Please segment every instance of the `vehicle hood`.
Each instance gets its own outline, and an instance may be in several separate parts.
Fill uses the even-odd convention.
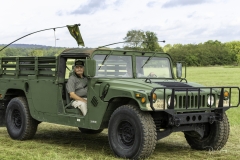
[[[163,79],[165,80],[157,79],[152,79],[148,80],[144,79],[106,79],[102,82],[110,84],[110,88],[113,88],[122,90],[141,91],[146,91],[150,92],[153,88],[162,87],[201,87],[205,87],[201,85],[196,83],[191,82],[185,83],[187,82],[180,82],[176,80],[169,80]]]

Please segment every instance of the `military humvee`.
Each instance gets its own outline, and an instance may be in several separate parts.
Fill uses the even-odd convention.
[[[1,126],[6,126],[11,139],[22,140],[33,138],[40,122],[47,122],[78,127],[81,132],[93,134],[100,133],[103,129],[108,128],[108,134],[110,147],[117,156],[127,158],[131,158],[135,159],[149,157],[154,150],[158,140],[167,136],[174,132],[183,132],[188,143],[193,149],[202,150],[217,150],[222,148],[226,144],[229,134],[229,124],[225,111],[230,108],[239,106],[239,87],[205,87],[199,84],[190,82],[183,76],[184,66],[186,72],[186,65],[179,61],[176,66],[176,75],[174,74],[172,61],[170,56],[166,53],[105,49],[78,49],[68,49],[64,51],[57,57],[0,57],[0,99],[2,104],[0,107],[0,122]],[[85,61],[85,70],[84,74],[88,79],[88,91],[87,99],[88,111],[86,116],[83,116],[80,110],[72,107],[70,98],[66,90],[66,83],[72,72],[72,67],[75,60],[81,60]],[[236,97],[235,101],[235,105],[232,97]]]

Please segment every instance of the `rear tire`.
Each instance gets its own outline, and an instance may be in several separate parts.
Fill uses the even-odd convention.
[[[33,138],[37,130],[38,122],[39,121],[37,121],[31,117],[27,102],[26,98],[24,97],[16,97],[11,100],[8,105],[7,108],[5,117],[7,130],[9,135],[12,139],[21,140],[25,140]]]
[[[223,148],[227,141],[229,136],[229,133],[230,129],[228,119],[225,113],[223,115],[223,120],[221,121],[216,121],[212,124],[206,124],[205,128],[206,128],[205,134],[203,138],[201,139],[193,134],[184,133],[185,135],[185,137],[188,143],[191,147],[192,149],[201,150],[219,150],[222,148]]]
[[[143,112],[138,108],[134,106],[130,105],[123,105],[115,110],[111,116],[109,124],[108,135],[110,146],[114,153],[118,156],[123,158],[138,159],[142,159],[146,158],[152,154],[155,148],[157,140],[156,133],[156,129],[155,124],[151,115],[147,112]]]
[[[102,129],[95,130],[82,128],[78,127],[78,129],[82,132],[80,133],[89,134],[98,134],[102,132],[104,130]]]

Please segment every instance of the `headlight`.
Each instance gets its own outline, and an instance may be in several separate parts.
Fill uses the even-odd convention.
[[[214,96],[213,95],[209,95],[207,100],[209,107],[211,104],[211,107],[214,103]]]
[[[171,100],[171,96],[169,96],[168,101],[168,106],[170,106]],[[174,98],[174,107],[176,104],[176,98]]]

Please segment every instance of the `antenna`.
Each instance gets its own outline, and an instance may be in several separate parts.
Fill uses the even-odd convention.
[[[156,41],[122,41],[124,42],[119,42],[108,44],[103,46],[99,46],[97,49],[108,46],[116,44],[125,43],[138,42],[148,43],[151,42],[156,42]],[[165,40],[161,41],[157,41],[158,42],[162,42],[165,43]]]

